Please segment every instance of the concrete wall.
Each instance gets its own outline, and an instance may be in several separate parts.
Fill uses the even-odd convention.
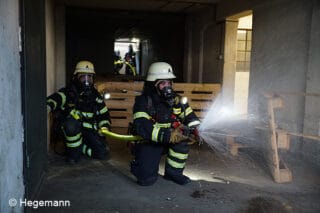
[[[46,0],[46,55],[47,85],[47,95],[49,95],[53,93],[57,89],[55,84],[56,80],[56,57],[55,52],[56,54],[55,47],[55,41],[56,43],[55,34],[55,29],[54,8],[54,4],[53,0]]]
[[[0,86],[1,96],[0,113],[1,117],[0,122],[0,202],[0,212],[22,212],[23,209],[16,207],[11,207],[7,204],[10,198],[23,199],[24,195],[23,172],[23,134],[21,100],[21,84],[20,67],[19,44],[19,0],[0,0]]]
[[[319,82],[320,80],[320,17],[320,1],[313,1],[313,6],[311,14],[310,40],[309,44],[308,59],[308,64],[306,80],[306,93],[312,94],[317,92],[318,96],[313,96],[311,95],[306,97],[305,113],[304,120],[304,126],[303,130],[305,134],[318,135],[320,136],[320,112],[319,108],[320,104],[320,96],[319,98],[320,90]],[[319,155],[320,151],[320,142],[308,140],[304,140],[303,148],[303,152],[306,153],[306,157],[312,161],[317,163],[317,165],[320,165],[320,159]]]
[[[265,4],[254,9],[253,14],[253,35],[252,50],[249,97],[249,111],[258,122],[268,123],[267,106],[267,100],[262,94],[266,92],[275,92],[280,94],[284,99],[285,107],[277,110],[275,114],[277,126],[291,132],[303,133],[305,100],[305,96],[295,94],[300,94],[305,92],[309,57],[310,39],[310,31],[312,8],[312,1],[306,2],[296,1],[283,1]],[[302,147],[302,138],[298,137],[292,137],[290,151],[296,152],[300,152]],[[300,153],[306,156],[305,153]]]
[[[186,18],[185,41],[184,68],[184,74],[186,82],[201,83],[221,83],[222,79],[222,70],[223,64],[222,57],[222,50],[221,46],[223,34],[223,23],[216,22],[215,17],[215,7],[209,7],[205,10],[194,13],[188,14]]]
[[[56,78],[54,89],[55,87],[55,90],[59,89],[65,86],[66,84],[66,40],[65,36],[66,32],[65,15],[66,17],[65,10],[65,6],[62,2],[60,4],[58,0],[53,2],[57,2],[54,7],[55,25],[54,27],[55,31],[55,80]]]
[[[46,19],[46,72],[46,81],[47,85],[46,92],[47,96],[51,94],[57,90],[56,85],[56,60],[55,41],[56,43],[55,34],[55,17],[54,4],[53,0],[46,0],[46,9],[45,13]],[[50,131],[51,133],[50,124],[50,117],[48,113],[47,118],[47,149],[49,149],[50,141]]]
[[[249,103],[249,111],[255,114],[259,120],[267,121],[267,103],[263,93],[268,92],[275,92],[279,93],[288,92],[300,93],[305,92],[306,75],[308,58],[311,5],[312,4],[296,0],[291,1],[269,4],[256,8],[253,12],[253,36],[250,80]],[[287,107],[276,114],[278,126],[287,130],[297,132],[301,132],[303,127],[304,105],[305,103],[304,96],[284,95],[284,99]]]

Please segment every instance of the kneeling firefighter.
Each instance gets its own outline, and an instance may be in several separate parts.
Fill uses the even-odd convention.
[[[95,159],[106,159],[109,154],[109,149],[106,143],[105,136],[101,136],[99,129],[104,127],[109,128],[111,122],[108,110],[101,95],[94,87],[94,77],[95,73],[93,64],[88,61],[80,61],[76,66],[71,83],[57,92],[47,97],[47,103],[48,111],[52,111],[54,115],[54,134],[60,134],[64,139],[66,150],[67,162],[73,164],[78,162],[82,154]]]
[[[199,137],[197,128],[200,123],[198,118],[188,104],[181,102],[182,98],[174,92],[172,79],[176,78],[170,64],[163,62],[155,62],[149,68],[147,78],[144,84],[142,95],[136,97],[133,110],[134,112],[133,128],[136,134],[140,136],[144,139],[142,143],[138,143],[134,146],[133,153],[135,158],[131,163],[131,172],[137,179],[139,185],[147,186],[155,183],[158,177],[158,172],[160,160],[163,153],[167,153],[165,165],[164,179],[169,180],[181,185],[184,185],[190,182],[189,178],[183,174],[189,150],[189,140],[190,136]]]

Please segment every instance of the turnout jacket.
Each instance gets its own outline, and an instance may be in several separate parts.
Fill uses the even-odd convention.
[[[80,91],[73,82],[70,86],[65,87],[61,89],[57,92],[47,97],[47,104],[53,112],[59,112],[62,117],[72,116],[72,117],[81,122],[83,127],[96,130],[102,127],[109,127],[111,123],[109,113],[107,108],[102,97],[96,89],[94,88],[88,91]]]
[[[171,107],[163,100],[162,100],[157,93],[152,95],[148,94],[143,94],[136,97],[134,106],[133,111],[133,125],[135,133],[141,136],[146,140],[150,141],[154,143],[169,143],[170,137],[174,122],[179,122],[190,128],[194,128],[200,124],[200,121],[191,108],[188,103],[184,104],[180,103],[180,96],[176,97],[175,104]]]

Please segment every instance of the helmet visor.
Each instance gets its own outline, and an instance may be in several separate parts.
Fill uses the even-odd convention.
[[[172,87],[173,84],[171,80],[158,80],[155,85],[159,90],[161,90],[165,87]]]

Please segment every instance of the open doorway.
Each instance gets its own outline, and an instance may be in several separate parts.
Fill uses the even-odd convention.
[[[139,55],[140,51],[140,39],[134,38],[131,39],[128,38],[124,39],[116,39],[114,43],[114,74],[129,75],[135,76],[139,75],[140,71],[140,59]]]
[[[251,52],[252,24],[252,11],[247,11],[227,18],[225,24],[224,51],[223,79],[222,90],[222,97],[225,108],[233,114],[243,118],[247,117],[249,79],[250,69]]]
[[[234,110],[240,115],[247,116],[248,100],[249,81],[250,69],[251,50],[252,36],[252,14],[238,18],[237,40],[236,51],[236,65],[234,93]]]

